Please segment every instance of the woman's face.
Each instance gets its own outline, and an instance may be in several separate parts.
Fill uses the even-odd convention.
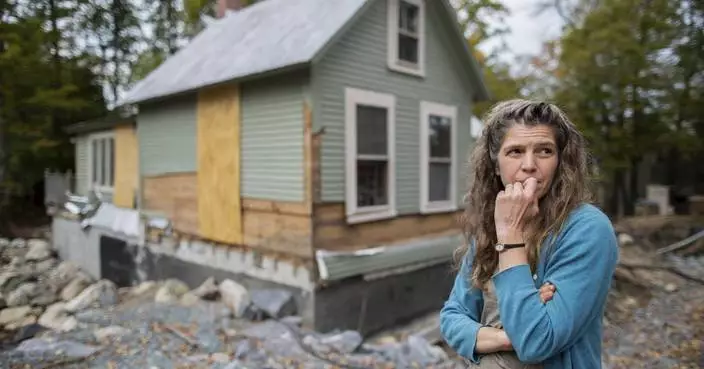
[[[498,154],[498,172],[504,185],[517,182],[523,183],[527,178],[534,177],[538,182],[538,197],[542,198],[548,191],[553,180],[558,164],[557,146],[553,130],[550,126],[542,124],[531,126],[520,124],[515,124],[507,131]]]

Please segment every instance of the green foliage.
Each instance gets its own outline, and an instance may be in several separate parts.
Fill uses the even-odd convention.
[[[8,204],[8,194],[24,195],[43,178],[44,169],[66,170],[73,168],[73,149],[63,129],[67,125],[86,118],[102,114],[105,108],[100,85],[86,60],[79,56],[63,56],[55,48],[59,40],[66,41],[67,37],[59,32],[64,30],[50,26],[58,23],[46,18],[46,13],[58,17],[67,14],[65,10],[49,12],[42,2],[33,2],[30,7],[16,2],[13,7],[5,7],[0,26],[0,104],[0,193],[0,210]]]
[[[458,13],[458,21],[461,27],[469,38],[474,46],[478,45],[487,40],[504,34],[509,31],[505,26],[505,17],[509,15],[509,11],[501,1],[493,0],[457,0],[451,2]]]
[[[203,16],[216,17],[216,7],[218,0],[183,0],[183,4],[185,15],[185,19],[189,35],[194,35],[200,31],[204,26],[202,19]],[[241,0],[244,7],[249,6],[263,0]]]
[[[638,0],[605,0],[600,2],[578,1],[576,5],[589,11],[581,11],[579,17],[570,20],[561,37],[551,44],[545,55],[535,60],[536,69],[549,77],[553,96],[586,134],[599,161],[601,169],[613,186],[611,193],[622,200],[612,202],[612,211],[620,207],[630,214],[638,192],[637,178],[640,164],[647,155],[662,158],[674,154],[672,165],[676,165],[677,157],[692,155],[702,150],[702,131],[696,129],[702,122],[701,106],[704,87],[701,74],[704,67],[704,45],[702,33],[704,18],[700,1]],[[624,174],[630,172],[630,179]]]
[[[134,83],[142,79],[164,62],[168,56],[167,52],[157,49],[150,49],[141,53],[138,57],[131,70],[130,82]]]
[[[205,15],[213,17],[215,16],[215,6],[218,0],[184,0],[185,19],[188,25],[194,28],[198,27],[199,30],[201,24],[201,17]]]
[[[472,106],[474,115],[481,118],[490,107],[500,101],[522,96],[528,80],[526,76],[516,76],[512,74],[509,65],[500,61],[497,54],[501,49],[486,55],[477,48],[488,40],[502,37],[508,30],[504,25],[505,17],[509,16],[509,11],[501,1],[495,0],[458,0],[451,2],[458,14],[458,20],[478,62],[482,71],[484,80],[491,95],[490,100],[476,103]]]
[[[508,30],[504,21],[510,12],[502,0],[451,0],[466,38],[478,60],[491,96],[491,101],[472,104],[474,114],[481,117],[495,102],[520,96],[542,97],[558,102],[586,134],[599,161],[601,171],[624,202],[634,203],[636,187],[626,174],[636,177],[639,165],[648,155],[675,162],[686,159],[698,164],[704,157],[704,2],[697,0],[541,0],[539,7],[556,10],[566,23],[561,36],[545,43],[543,52],[531,59],[529,73],[519,74],[498,55],[508,51],[504,47],[485,54],[478,50],[489,41],[500,40]],[[0,207],[7,189],[24,194],[41,179],[44,168],[69,169],[73,164],[73,147],[63,130],[66,125],[103,115],[124,89],[147,75],[202,29],[204,16],[215,17],[216,0],[17,0],[0,2]],[[670,183],[677,182],[673,173]]]

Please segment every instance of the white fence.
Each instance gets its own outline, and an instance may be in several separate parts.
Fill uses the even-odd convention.
[[[74,193],[75,189],[75,177],[71,171],[63,173],[46,170],[44,176],[45,182],[45,186],[44,202],[45,206],[54,206],[62,204],[67,200],[67,193]]]

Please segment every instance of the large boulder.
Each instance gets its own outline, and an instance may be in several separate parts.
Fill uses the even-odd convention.
[[[38,320],[38,323],[45,327],[58,331],[68,331],[73,329],[77,326],[78,322],[76,318],[72,316],[70,316],[66,310],[66,303],[62,302],[58,302],[48,307]]]
[[[89,286],[73,299],[67,303],[65,307],[66,311],[73,313],[79,311],[89,308],[108,308],[118,303],[118,293],[116,285],[112,281],[106,280],[101,280]]]
[[[52,256],[52,250],[50,244],[46,240],[38,239],[33,239],[28,241],[28,250],[25,255],[25,259],[29,261],[39,261],[47,259]]]
[[[165,281],[156,293],[155,298],[155,302],[164,303],[175,303],[179,301],[179,298],[189,291],[188,286],[183,282],[179,280],[171,278]]]
[[[229,279],[226,279],[219,284],[219,290],[222,302],[230,309],[235,317],[240,318],[244,316],[251,303],[251,299],[248,290],[243,286]]]

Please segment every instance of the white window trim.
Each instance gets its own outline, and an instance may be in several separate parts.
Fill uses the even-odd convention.
[[[116,156],[115,138],[113,133],[94,133],[87,136],[88,154],[88,186],[89,190],[95,190],[102,193],[108,193],[112,194],[114,191],[114,187],[106,186],[101,186],[97,185],[93,182],[94,154],[92,141],[100,139],[109,138],[113,139],[113,155]],[[113,184],[115,179],[114,176],[115,176],[114,163],[112,168],[109,169],[112,171],[113,180]],[[115,156],[113,159],[113,163],[117,162]]]
[[[458,210],[457,197],[457,174],[458,170],[457,149],[457,107],[448,105],[425,101],[421,101],[420,106],[420,183],[421,213],[428,213],[449,212]],[[429,134],[429,126],[428,121],[431,114],[446,116],[451,118],[451,136],[450,191],[450,199],[447,201],[437,201],[433,202],[429,201],[429,162],[430,146],[428,138]]]
[[[345,145],[346,167],[345,175],[346,203],[346,214],[348,223],[359,223],[395,217],[397,215],[396,200],[395,145],[395,99],[393,95],[351,88],[345,88]],[[357,121],[356,106],[359,104],[381,107],[387,109],[387,134],[388,180],[387,184],[388,204],[383,206],[365,207],[357,207]]]
[[[417,68],[407,66],[403,64],[404,62],[400,61],[398,57],[399,8],[399,0],[388,0],[387,35],[387,60],[388,68],[395,71],[409,74],[421,77],[425,77],[426,42],[425,25],[426,11],[424,0],[403,0],[419,6],[418,36],[419,34],[418,50],[419,51]]]

